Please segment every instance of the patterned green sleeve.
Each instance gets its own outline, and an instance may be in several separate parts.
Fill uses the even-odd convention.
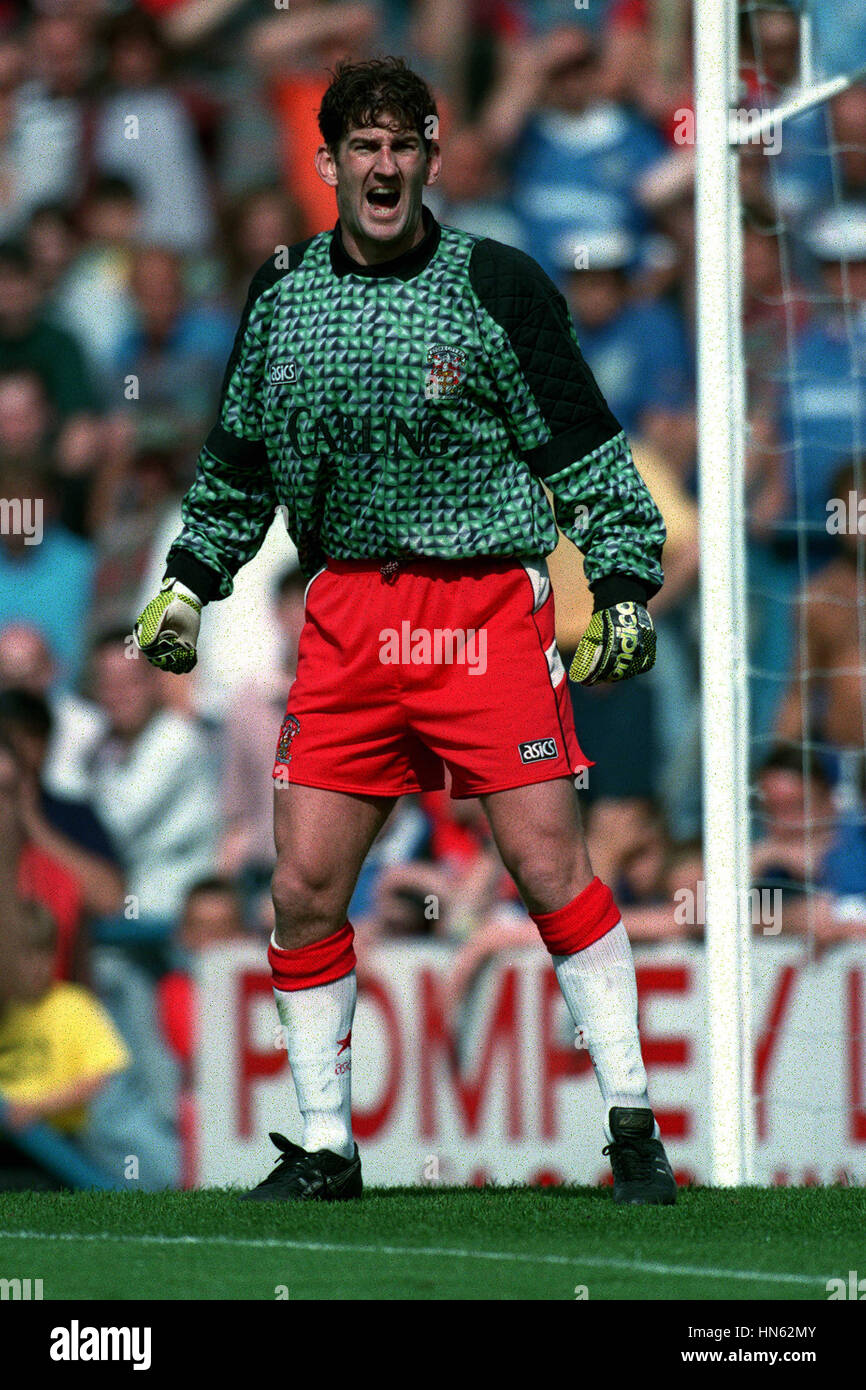
[[[483,239],[474,251],[470,277],[482,306],[494,322],[490,342],[499,362],[498,381],[510,426],[531,471],[546,485],[554,497],[554,511],[559,527],[583,552],[586,577],[593,590],[613,576],[630,583],[630,597],[637,590],[647,601],[662,585],[661,551],[666,535],[663,520],[633,461],[629,445],[583,357],[565,300],[539,266],[523,252]]]
[[[621,431],[580,459],[544,479],[554,498],[554,513],[559,529],[583,552],[585,574],[590,587],[614,573],[633,576],[642,582],[650,596],[659,590],[663,581],[661,555],[666,536],[665,526],[656,504],[635,465],[625,434]]]
[[[183,501],[181,511],[183,528],[169,550],[165,572],[190,587],[205,602],[230,596],[236,572],[256,555],[274,518],[276,499],[262,427],[262,391],[264,383],[267,303],[260,298],[276,279],[270,262],[254,277],[223,380],[218,421],[207,437],[198,459],[195,478]]]

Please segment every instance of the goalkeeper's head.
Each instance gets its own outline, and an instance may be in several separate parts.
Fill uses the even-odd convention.
[[[412,248],[423,238],[422,191],[438,179],[441,164],[436,103],[428,86],[401,58],[389,57],[338,66],[322,102],[318,117],[323,142],[316,155],[316,167],[323,180],[335,189],[344,246],[351,257],[368,265],[393,258]]]

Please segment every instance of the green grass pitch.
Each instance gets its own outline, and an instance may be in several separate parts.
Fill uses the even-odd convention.
[[[826,1300],[828,1278],[847,1278],[850,1268],[866,1272],[866,1189],[834,1187],[794,1189],[684,1190],[675,1208],[615,1207],[608,1190],[586,1188],[372,1189],[358,1203],[241,1205],[232,1192],[0,1194],[0,1276],[42,1278],[45,1299],[377,1299],[641,1299],[747,1299]]]

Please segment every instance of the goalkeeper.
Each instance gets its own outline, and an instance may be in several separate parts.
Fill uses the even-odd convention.
[[[553,599],[545,561],[562,529],[581,549],[596,611],[573,660],[572,679],[590,683],[631,678],[654,664],[655,634],[645,605],[662,583],[663,522],[630,457],[630,449],[582,357],[563,299],[533,260],[510,247],[437,224],[421,198],[441,170],[434,101],[427,85],[398,58],[339,67],[321,105],[317,170],[337,194],[336,228],[276,254],[255,275],[224,379],[219,419],[207,438],[182,509],[183,528],[168,552],[164,585],[135,624],[138,643],[154,665],[181,673],[192,669],[202,608],[230,594],[236,572],[256,554],[279,506],[307,576],[306,621],[275,758],[275,928],[269,950],[275,995],[304,1126],[300,1147],[277,1135],[277,1166],[249,1196],[258,1199],[338,1199],[361,1195],[361,1164],[351,1131],[351,1047],[356,988],[353,930],[346,913],[361,864],[399,795],[442,787],[447,764],[454,797],[481,797],[500,853],[549,952],[566,1004],[591,1056],[602,1094],[617,1201],[673,1203],[677,1191],[649,1101],[638,1035],[635,978],[630,946],[610,889],[593,875],[585,847],[573,781],[586,764],[575,731],[565,672],[555,644]]]

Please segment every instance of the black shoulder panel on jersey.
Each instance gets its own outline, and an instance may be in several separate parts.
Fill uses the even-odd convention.
[[[485,237],[472,250],[469,267],[470,283],[486,311],[505,329],[540,412],[551,431],[551,440],[527,456],[532,471],[542,477],[558,472],[614,437],[622,429],[606,402],[572,334],[568,308],[562,295],[537,263],[524,252]]]
[[[229,469],[234,468],[241,470],[253,468],[260,464],[264,447],[262,441],[241,439],[227,431],[217,424],[210,431],[205,441],[204,448]]]
[[[241,352],[244,338],[251,312],[258,299],[278,281],[288,274],[293,273],[300,265],[307,250],[315,238],[311,237],[288,248],[288,255],[282,250],[276,252],[259,267],[252,279],[239,325],[221,385],[221,400],[225,393]]]

